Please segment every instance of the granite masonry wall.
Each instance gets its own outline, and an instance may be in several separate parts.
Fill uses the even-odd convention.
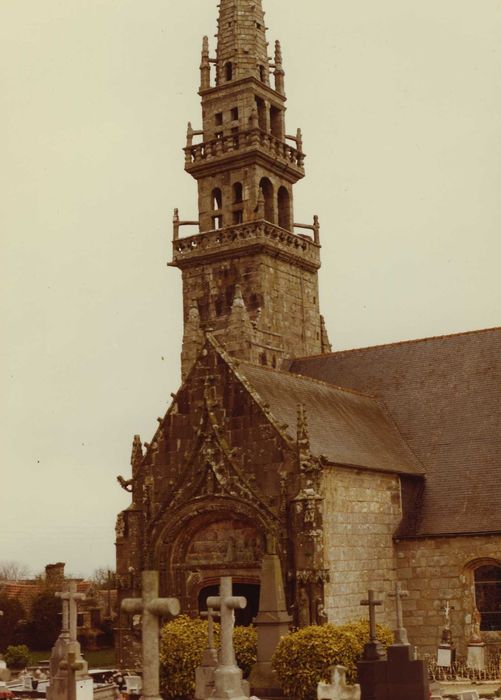
[[[403,607],[405,622],[411,644],[418,646],[420,653],[435,653],[443,627],[444,619],[441,609],[447,599],[454,609],[451,614],[451,632],[460,656],[464,655],[471,629],[471,617],[474,607],[474,569],[482,564],[495,563],[501,566],[501,536],[462,536],[400,541],[396,543],[398,577],[409,594],[409,598],[403,601]],[[482,632],[481,636],[488,645],[501,646],[501,631],[495,632]]]
[[[392,536],[401,519],[400,483],[397,475],[381,474],[353,469],[333,468],[324,472],[324,522],[326,565],[330,571],[330,582],[326,586],[326,609],[330,622],[342,623],[367,616],[367,608],[360,607],[360,601],[366,598],[368,589],[373,588],[383,601],[384,595],[394,589],[396,561]],[[387,603],[378,609],[378,621],[394,625],[393,603]]]

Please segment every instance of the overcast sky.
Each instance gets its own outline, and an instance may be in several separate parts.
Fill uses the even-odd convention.
[[[181,341],[181,273],[169,267],[172,209],[179,206],[182,218],[196,218],[196,184],[183,171],[183,147],[188,119],[197,129],[201,122],[198,92],[201,38],[208,33],[213,54],[217,0],[1,0],[0,5],[0,156],[1,286],[1,403],[0,558],[25,562],[35,574],[47,563],[65,560],[69,573],[87,575],[99,566],[114,566],[114,519],[129,501],[116,482],[117,473],[129,477],[130,444],[134,433],[149,441],[178,384]],[[270,45],[277,37],[282,40],[288,98],[287,133],[303,130],[308,178],[295,187],[295,219],[308,224],[317,212],[322,224],[321,304],[335,350],[495,326],[500,324],[501,124],[501,1],[489,0],[264,0]]]

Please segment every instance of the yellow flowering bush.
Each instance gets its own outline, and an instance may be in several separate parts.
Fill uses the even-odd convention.
[[[201,664],[204,651],[208,642],[208,621],[197,618],[191,618],[185,615],[181,615],[163,626],[161,634],[160,665],[161,693],[163,697],[168,699],[193,697],[195,689],[195,668]],[[243,671],[244,676],[249,674],[251,666],[256,662],[257,646],[257,637],[255,629],[251,627],[235,627],[233,638],[237,663]],[[215,645],[219,647],[220,631],[220,625],[214,622]]]
[[[251,626],[245,627],[239,626],[234,628],[233,638],[237,665],[242,669],[244,678],[249,675],[252,667],[256,662],[257,658],[257,633],[255,628]]]
[[[277,674],[284,692],[288,696],[292,696],[300,700],[309,700],[315,698],[318,681],[330,681],[330,668],[339,663],[347,668],[347,680],[353,683],[356,679],[356,664],[362,655],[364,644],[369,641],[369,626],[367,621],[361,620],[340,626],[330,625],[305,627],[282,638],[273,656],[272,665]],[[378,639],[386,646],[394,641],[392,633],[387,627],[377,625]]]

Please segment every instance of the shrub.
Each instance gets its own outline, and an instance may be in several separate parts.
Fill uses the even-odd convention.
[[[347,679],[353,683],[356,678],[356,664],[362,653],[364,644],[369,641],[369,626],[367,621],[361,620],[340,626],[330,625],[305,627],[282,638],[273,656],[272,665],[278,676],[285,694],[301,700],[309,700],[315,698],[318,681],[330,681],[330,668],[339,663],[347,668]],[[393,635],[388,628],[377,625],[378,638],[385,646],[393,641]]]
[[[257,633],[255,628],[251,626],[247,627],[239,626],[234,629],[233,639],[237,664],[241,669],[245,678],[249,675],[252,667],[257,662]]]
[[[4,659],[9,668],[18,669],[22,669],[29,665],[30,659],[30,653],[28,647],[25,645],[19,645],[15,646],[11,645],[7,647]]]
[[[186,698],[194,695],[195,687],[195,668],[201,664],[204,650],[207,646],[208,636],[208,622],[197,618],[193,619],[185,615],[181,615],[163,626],[161,635],[160,666],[161,690],[163,697],[170,699],[177,698]],[[234,631],[234,642],[237,664],[242,668],[244,675],[248,674],[252,665],[256,660],[257,636],[254,628],[236,627]],[[215,622],[214,627],[216,645],[219,646],[220,630],[220,625]]]
[[[24,641],[20,636],[22,627],[21,622],[26,616],[25,610],[20,602],[17,598],[11,598],[4,594],[0,594],[0,608],[3,612],[0,623],[0,651],[6,650],[7,646],[16,644]]]

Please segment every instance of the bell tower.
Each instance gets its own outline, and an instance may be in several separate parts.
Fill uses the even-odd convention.
[[[300,128],[292,137],[286,133],[284,75],[280,42],[275,43],[274,58],[269,58],[262,0],[220,0],[216,55],[211,59],[208,37],[204,37],[200,64],[202,117],[201,129],[188,124],[184,169],[198,182],[198,220],[182,221],[176,209],[173,222],[173,261],[169,264],[181,269],[183,277],[184,330],[181,371],[186,375],[202,346],[205,330],[214,333],[233,356],[278,368],[284,358],[329,352],[330,347],[319,310],[317,273],[320,266],[319,218],[314,216],[312,224],[299,224],[294,221],[293,187],[304,175],[304,154]],[[183,236],[187,226],[198,226],[195,235]]]

